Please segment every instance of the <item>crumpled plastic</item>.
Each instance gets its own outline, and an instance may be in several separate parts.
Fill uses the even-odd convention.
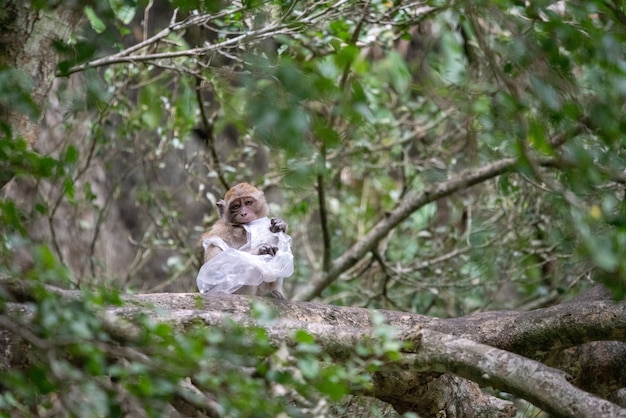
[[[269,230],[271,222],[269,218],[265,217],[242,225],[247,233],[247,243],[238,249],[229,247],[221,238],[215,237],[204,239],[202,243],[205,250],[212,245],[218,246],[223,251],[206,262],[201,268],[197,276],[197,285],[200,293],[234,293],[244,286],[258,286],[264,282],[271,283],[290,276],[294,273],[293,255],[291,251],[291,237],[283,232],[273,233]],[[249,253],[249,249],[255,249],[263,244],[269,244],[277,246],[278,250],[274,256],[268,255],[254,255]]]

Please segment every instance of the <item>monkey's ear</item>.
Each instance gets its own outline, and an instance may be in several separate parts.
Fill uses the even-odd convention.
[[[216,202],[216,204],[220,217],[222,217],[224,213],[226,203],[224,200],[220,200]]]

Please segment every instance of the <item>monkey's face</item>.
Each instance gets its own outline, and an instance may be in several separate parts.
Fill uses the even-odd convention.
[[[253,186],[247,183],[240,183],[233,187],[225,194],[224,199],[217,203],[220,214],[223,220],[228,223],[237,224],[244,224],[267,216],[269,209],[263,193]]]
[[[230,217],[230,222],[236,224],[245,224],[260,218],[261,209],[258,201],[251,196],[247,196],[231,200],[228,210]]]

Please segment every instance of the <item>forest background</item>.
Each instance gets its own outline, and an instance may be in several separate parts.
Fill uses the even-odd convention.
[[[3,342],[1,410],[8,414],[98,416],[196,414],[215,416],[337,415],[417,413],[421,416],[532,416],[547,411],[554,416],[624,415],[626,363],[624,296],[626,292],[626,174],[623,115],[626,95],[626,15],[619,1],[263,1],[244,2],[99,0],[84,3],[2,0],[0,12],[0,186],[0,262]],[[236,297],[197,299],[198,237],[219,217],[214,206],[228,188],[242,180],[264,189],[273,215],[287,220],[297,267],[285,283],[286,303]],[[511,376],[504,370],[513,362],[521,365]],[[549,394],[542,388],[551,381],[559,389]],[[486,353],[484,343],[503,351]]]

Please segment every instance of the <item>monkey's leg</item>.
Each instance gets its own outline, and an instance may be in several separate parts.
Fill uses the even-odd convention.
[[[285,300],[286,299],[282,291],[282,280],[280,279],[275,282],[269,283],[265,282],[259,285],[257,294],[262,296],[266,296],[274,298],[279,299]]]
[[[257,286],[244,285],[236,291],[233,293],[235,294],[253,296],[257,295]]]

